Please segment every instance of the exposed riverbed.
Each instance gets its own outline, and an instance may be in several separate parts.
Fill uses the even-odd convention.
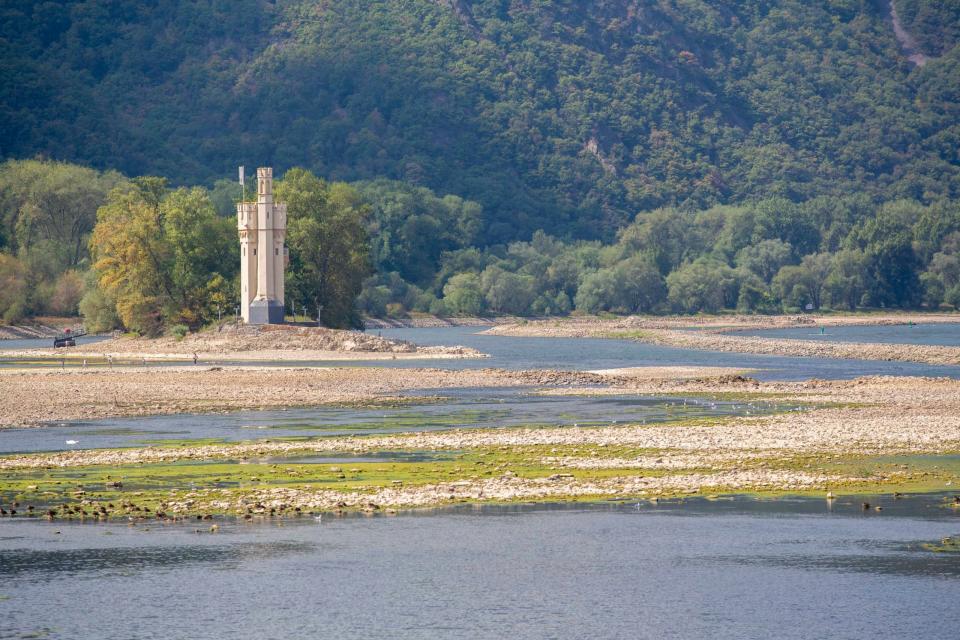
[[[422,343],[465,344],[491,355],[484,361],[437,361],[435,367],[304,367],[135,366],[57,371],[30,368],[2,372],[6,416],[74,415],[68,422],[0,432],[0,637],[398,637],[464,637],[755,638],[952,638],[959,622],[947,594],[960,585],[960,563],[951,542],[960,535],[960,396],[957,367],[708,352],[597,338],[522,338],[482,335],[477,328],[386,330]],[[946,377],[861,377],[865,372],[947,372]]]

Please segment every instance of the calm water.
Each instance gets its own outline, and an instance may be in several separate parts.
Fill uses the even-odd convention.
[[[475,348],[492,356],[483,360],[455,360],[431,362],[431,366],[447,368],[492,367],[511,369],[533,369],[537,368],[591,370],[637,366],[664,366],[677,365],[730,367],[757,370],[752,376],[764,380],[799,380],[813,378],[846,379],[868,375],[942,376],[960,378],[960,366],[940,366],[901,362],[832,359],[805,357],[787,357],[681,349],[623,340],[572,338],[528,338],[482,335],[483,327],[444,327],[440,328],[371,330],[386,337],[410,340],[423,345],[447,345],[458,344]]]
[[[960,533],[960,517],[928,500],[888,501],[885,512],[862,514],[857,504],[840,502],[830,512],[823,501],[692,501],[683,505],[478,508],[388,517],[306,520],[278,525],[223,523],[220,533],[195,533],[190,525],[136,527],[17,521],[0,521],[0,637],[101,638],[521,638],[736,638],[955,639],[960,621],[960,556],[922,551],[917,543]]]
[[[461,345],[473,347],[492,357],[481,359],[330,361],[258,361],[251,363],[224,362],[204,359],[203,365],[235,366],[241,364],[255,364],[259,366],[326,366],[433,367],[451,369],[476,368],[594,370],[638,366],[692,366],[729,367],[754,370],[753,377],[764,380],[800,380],[812,378],[848,379],[866,375],[937,376],[960,378],[960,366],[942,366],[913,363],[775,356],[716,352],[668,347],[623,340],[567,338],[530,338],[482,335],[483,327],[444,327],[436,328],[370,330],[386,337],[409,340],[424,345]],[[25,366],[21,361],[0,358],[0,366]],[[27,366],[46,367],[60,367],[59,361]],[[159,367],[185,364],[172,361],[153,365]],[[126,364],[141,365],[138,360]],[[81,366],[74,362],[65,366]],[[117,366],[125,365],[118,360]]]
[[[960,346],[960,323],[933,324],[866,326],[823,327],[822,334],[820,328],[812,327],[747,331],[733,332],[737,335],[841,342],[884,343],[949,346]]]
[[[0,351],[9,350],[18,350],[44,348],[49,348],[53,346],[53,338],[41,338],[39,339],[0,339]],[[107,336],[84,336],[76,339],[77,346],[98,342],[107,339]]]
[[[23,452],[139,446],[175,439],[233,441],[276,438],[354,435],[527,425],[605,425],[614,422],[651,423],[687,417],[757,414],[779,407],[765,403],[728,402],[705,399],[638,396],[540,396],[531,394],[529,389],[445,389],[422,392],[418,395],[438,394],[448,397],[446,401],[384,409],[320,408],[234,412],[226,414],[158,416],[110,419],[50,425],[42,429],[30,428],[0,430],[0,455]]]

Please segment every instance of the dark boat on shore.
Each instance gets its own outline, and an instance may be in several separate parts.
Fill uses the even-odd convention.
[[[67,347],[76,346],[76,338],[86,335],[86,331],[82,330],[74,332],[70,329],[66,329],[65,331],[56,335],[54,339],[54,348]]]

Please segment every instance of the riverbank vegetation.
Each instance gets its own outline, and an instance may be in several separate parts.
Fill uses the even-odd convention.
[[[128,179],[115,172],[103,173],[59,162],[9,161],[0,166],[0,315],[7,323],[46,313],[69,315],[81,313],[89,331],[122,328],[150,337],[171,330],[195,329],[234,314],[239,285],[239,262],[232,199],[224,200],[222,190],[199,187],[171,188],[165,178],[148,176]],[[292,252],[287,285],[288,307],[310,310],[329,327],[356,327],[360,322],[354,302],[361,290],[363,278],[370,272],[365,221],[369,209],[351,185],[325,182],[304,170],[294,169],[275,185],[278,196],[288,202],[288,243]]]
[[[398,182],[327,183],[304,169],[294,169],[277,182],[277,196],[288,201],[291,260],[287,286],[289,309],[319,316],[327,326],[358,326],[361,315],[396,318],[419,312],[442,316],[673,313],[736,311],[762,314],[809,309],[855,310],[877,308],[928,309],[960,306],[960,205],[949,200],[926,205],[912,199],[875,203],[864,195],[793,202],[782,197],[697,211],[669,208],[640,213],[608,245],[596,240],[559,239],[539,229],[530,240],[484,246],[480,232],[484,211],[479,203]],[[37,313],[82,313],[89,329],[122,327],[151,336],[178,325],[195,328],[233,314],[237,294],[238,264],[231,200],[220,186],[171,189],[163,178],[125,178],[59,163],[10,161],[0,166],[0,193],[4,194],[5,247],[0,250],[0,309],[8,323]],[[79,181],[86,185],[83,200],[74,201]]]

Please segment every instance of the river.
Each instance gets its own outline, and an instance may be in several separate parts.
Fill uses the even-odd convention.
[[[960,580],[960,557],[921,550],[918,543],[960,533],[960,518],[930,497],[889,501],[883,514],[863,513],[856,501],[838,501],[831,509],[824,500],[693,500],[680,504],[472,507],[389,516],[309,519],[279,525],[223,523],[218,533],[198,532],[190,525],[159,526],[89,525],[32,521],[0,522],[0,637],[99,638],[502,638],[844,638],[953,640],[960,619],[956,604]]]
[[[946,323],[940,324],[933,323],[929,324],[873,325],[856,326],[812,327],[736,331],[730,335],[735,335],[833,342],[853,342],[948,346],[960,347],[960,323]]]

